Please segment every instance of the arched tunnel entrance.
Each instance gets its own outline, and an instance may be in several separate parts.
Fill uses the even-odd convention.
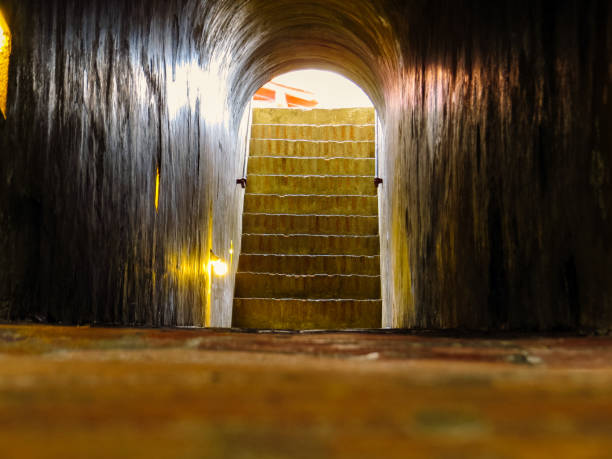
[[[376,114],[371,102],[363,92],[350,81],[330,72],[304,70],[276,78],[256,92],[254,99],[250,126],[248,167],[242,183],[246,188],[242,226],[242,240],[233,305],[232,326],[241,328],[314,329],[381,328],[380,270],[376,168]]]

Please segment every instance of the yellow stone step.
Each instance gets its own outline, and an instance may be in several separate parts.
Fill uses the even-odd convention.
[[[313,124],[317,125],[324,124],[375,124],[375,112],[374,108],[364,108],[326,109],[313,109],[309,110],[293,109],[263,108],[253,108],[252,124]]]
[[[312,299],[337,298],[341,295],[353,299],[380,299],[380,276],[346,275],[330,275],[326,274],[316,275],[299,275],[256,273],[236,273],[236,283],[235,296],[239,298],[291,298]]]
[[[375,143],[372,141],[321,141],[315,142],[307,140],[250,139],[250,145],[249,156],[283,156],[306,157],[342,157],[375,158]]]
[[[244,233],[242,237],[242,254],[275,254],[308,255],[328,254],[341,255],[379,255],[379,236],[350,236],[328,235],[310,235],[256,234]]]
[[[303,330],[314,329],[345,329],[380,328],[382,319],[382,302],[378,300],[317,300],[250,298],[234,298],[232,326],[243,328],[269,328]]]
[[[292,195],[260,194],[246,193],[244,203],[244,212],[253,213],[292,214],[344,215],[360,215],[373,216],[377,215],[377,196],[343,195],[339,196],[329,195]]]
[[[292,234],[320,234],[343,235],[378,235],[378,216],[332,215],[300,215],[257,213],[243,213],[243,233],[269,233]]]
[[[349,176],[326,176],[314,175],[310,176],[300,175],[266,175],[250,174],[248,177],[248,192],[258,194],[303,194],[326,195],[363,195],[374,196],[378,193],[373,182],[373,178],[360,176],[355,177]]]
[[[289,328],[293,329],[324,328],[380,328],[382,316],[378,224],[377,191],[373,183],[375,168],[375,113],[373,109],[310,110],[283,109],[254,109],[248,167],[248,181],[244,204],[242,246],[236,280],[233,320],[233,326],[249,328]]]
[[[338,158],[286,157],[264,156],[254,156],[249,158],[248,165],[248,174],[262,174],[269,175],[273,174],[282,175],[337,175],[360,176],[374,176],[375,170],[375,160],[371,158]]]
[[[243,272],[256,272],[290,274],[315,274],[319,273],[334,274],[380,275],[380,261],[379,256],[337,255],[289,255],[267,254],[249,254],[243,253],[240,257],[238,271]]]
[[[300,140],[323,141],[375,141],[375,127],[373,124],[361,125],[350,124],[334,125],[308,125],[304,124],[298,125],[276,124],[252,124],[251,137],[254,139],[277,139]]]

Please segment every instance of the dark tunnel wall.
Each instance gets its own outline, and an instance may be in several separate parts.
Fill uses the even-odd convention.
[[[229,261],[231,240],[239,242],[239,210],[242,198],[233,180],[241,174],[241,147],[228,113],[226,79],[213,47],[199,48],[200,35],[194,33],[194,22],[207,19],[198,2],[136,1],[18,1],[2,4],[15,35],[10,78],[8,118],[1,128],[2,170],[2,314],[14,319],[29,318],[52,321],[190,325],[197,324],[229,325],[231,318],[223,302],[231,304],[232,279],[214,279],[210,286],[207,266],[210,250]],[[160,171],[159,210],[155,209],[156,173]]]
[[[8,120],[0,126],[2,154],[2,236],[0,312],[14,319],[35,315],[47,320],[164,324],[203,324],[210,310],[210,324],[227,325],[231,316],[232,275],[207,287],[208,277],[192,267],[206,264],[210,247],[229,259],[230,241],[238,242],[242,193],[233,184],[242,171],[241,121],[250,95],[272,76],[295,68],[312,66],[337,70],[359,83],[375,102],[384,128],[379,147],[383,185],[380,192],[384,325],[398,327],[497,329],[611,328],[612,324],[611,177],[611,153],[612,8],[606,0],[538,2],[430,1],[211,1],[136,2],[11,0],[3,2],[13,33]],[[161,165],[161,197],[158,215],[152,203],[157,163]]]
[[[612,286],[610,204],[611,193],[610,170],[612,114],[609,92],[612,73],[612,12],[609,2],[556,2],[491,2],[467,9],[464,2],[435,2],[423,7],[404,6],[404,13],[390,16],[396,30],[400,30],[404,58],[399,82],[387,92],[385,187],[384,213],[390,216],[383,238],[387,257],[387,313],[394,326],[549,329],[554,328],[609,328],[612,322]]]

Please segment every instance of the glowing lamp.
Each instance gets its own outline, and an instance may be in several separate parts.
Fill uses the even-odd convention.
[[[222,276],[226,275],[228,271],[228,267],[227,263],[221,260],[216,260],[212,262],[211,263],[214,274],[218,276]]]
[[[3,48],[5,43],[5,37],[4,30],[1,24],[0,25],[0,48]]]
[[[222,259],[218,257],[211,251],[211,256],[210,263],[213,273],[218,276],[225,276],[228,271],[228,264]]]

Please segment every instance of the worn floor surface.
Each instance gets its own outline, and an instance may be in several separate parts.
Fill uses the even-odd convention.
[[[428,457],[439,458],[512,458],[516,457],[597,458],[612,457],[612,337],[537,337],[506,335],[497,338],[426,333],[244,333],[233,331],[182,329],[166,330],[8,325],[0,326],[0,458],[58,457],[101,458],[123,457],[140,458],[315,458],[319,457],[384,458]]]

